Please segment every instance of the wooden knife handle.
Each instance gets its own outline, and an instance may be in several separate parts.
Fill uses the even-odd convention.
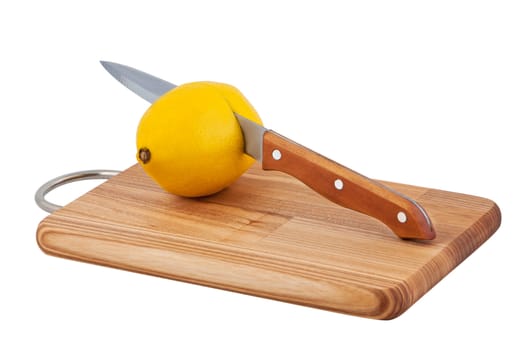
[[[264,134],[263,142],[262,169],[267,170],[277,170],[293,176],[326,198],[342,206],[362,213],[380,220],[392,230],[399,238],[429,240],[435,238],[435,233],[429,217],[422,207],[411,199],[376,181],[370,179],[331,160],[272,131],[268,131]]]

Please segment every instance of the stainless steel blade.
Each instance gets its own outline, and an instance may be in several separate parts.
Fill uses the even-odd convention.
[[[162,95],[176,87],[176,85],[151,75],[128,66],[112,62],[102,61],[100,62],[106,70],[116,79],[129,89],[144,99],[151,103],[157,100]]]
[[[176,85],[131,67],[116,63],[104,61],[100,61],[104,68],[115,78],[125,86],[144,99],[152,103],[167,92],[176,87]],[[263,135],[268,130],[256,123],[234,112],[244,136],[245,153],[246,153],[260,162],[262,158]]]
[[[258,161],[262,161],[263,147],[263,137],[267,129],[260,125],[236,113],[233,113],[237,119],[242,131],[244,138],[244,152],[252,157]]]

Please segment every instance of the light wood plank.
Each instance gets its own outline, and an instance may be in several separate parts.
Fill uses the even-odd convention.
[[[434,241],[420,242],[399,239],[382,223],[368,216],[340,207],[322,197],[292,177],[276,172],[265,172],[253,167],[229,188],[216,195],[200,199],[185,199],[164,192],[146,176],[140,167],[136,165],[101,185],[43,220],[37,229],[37,241],[44,252],[53,255],[143,273],[371,318],[388,319],[396,317],[406,310],[494,233],[499,226],[501,218],[499,209],[494,202],[480,197],[393,183],[388,183],[394,189],[415,198],[431,216],[437,235]]]

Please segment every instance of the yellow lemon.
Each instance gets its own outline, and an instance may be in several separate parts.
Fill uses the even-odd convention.
[[[237,113],[261,125],[262,123],[256,111],[238,89],[227,84],[212,82],[196,82],[178,86],[155,101],[142,117],[137,130],[137,159],[146,172],[150,176],[166,191],[185,197],[194,197],[211,195],[229,186],[252,165],[254,159],[244,153],[244,144],[243,135],[234,113]]]

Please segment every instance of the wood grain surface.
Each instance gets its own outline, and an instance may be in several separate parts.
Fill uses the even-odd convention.
[[[428,211],[438,236],[432,241],[401,240],[379,221],[330,202],[294,178],[280,173],[252,168],[230,187],[216,195],[199,199],[185,199],[166,193],[150,180],[139,166],[135,165],[45,218],[37,229],[38,244],[47,254],[143,273],[370,318],[389,319],[400,315],[491,236],[499,226],[501,218],[499,208],[492,201],[479,197],[437,190],[385,182],[396,190],[417,200]]]

